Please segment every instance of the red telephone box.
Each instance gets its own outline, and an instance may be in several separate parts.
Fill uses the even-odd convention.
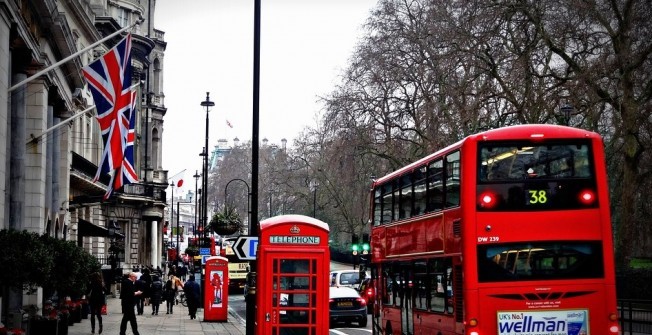
[[[329,226],[322,221],[302,215],[283,215],[261,221],[257,256],[258,262],[256,305],[256,327],[258,334],[329,334],[329,292],[328,279],[330,264],[330,256],[328,244]]]
[[[204,283],[204,321],[227,321],[228,315],[228,262],[227,258],[219,256],[212,256],[207,258],[205,262]]]

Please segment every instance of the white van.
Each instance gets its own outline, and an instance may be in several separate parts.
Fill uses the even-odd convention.
[[[357,289],[362,280],[360,277],[360,272],[357,270],[340,270],[336,271],[330,271],[330,286],[351,287]],[[370,273],[368,271],[366,274],[367,278],[370,277]]]

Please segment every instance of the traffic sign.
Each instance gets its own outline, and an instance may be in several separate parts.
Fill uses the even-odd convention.
[[[233,246],[233,250],[237,258],[241,260],[255,260],[257,251],[258,241],[258,237],[252,236],[240,236],[235,242]]]

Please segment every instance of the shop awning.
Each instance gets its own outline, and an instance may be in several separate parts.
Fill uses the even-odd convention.
[[[117,231],[116,230],[113,236],[110,235],[110,231],[107,227],[100,226],[88,221],[83,219],[79,219],[78,226],[78,233],[81,237],[85,236],[102,237],[114,237],[122,240],[125,236]]]

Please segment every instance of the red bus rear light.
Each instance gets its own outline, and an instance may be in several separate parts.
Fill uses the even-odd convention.
[[[487,191],[480,194],[479,199],[479,203],[481,208],[491,209],[495,207],[496,207],[497,203],[498,203],[497,198],[495,193],[488,191]]]
[[[595,193],[591,190],[582,190],[579,195],[579,202],[585,205],[590,205],[594,203],[595,201]]]

